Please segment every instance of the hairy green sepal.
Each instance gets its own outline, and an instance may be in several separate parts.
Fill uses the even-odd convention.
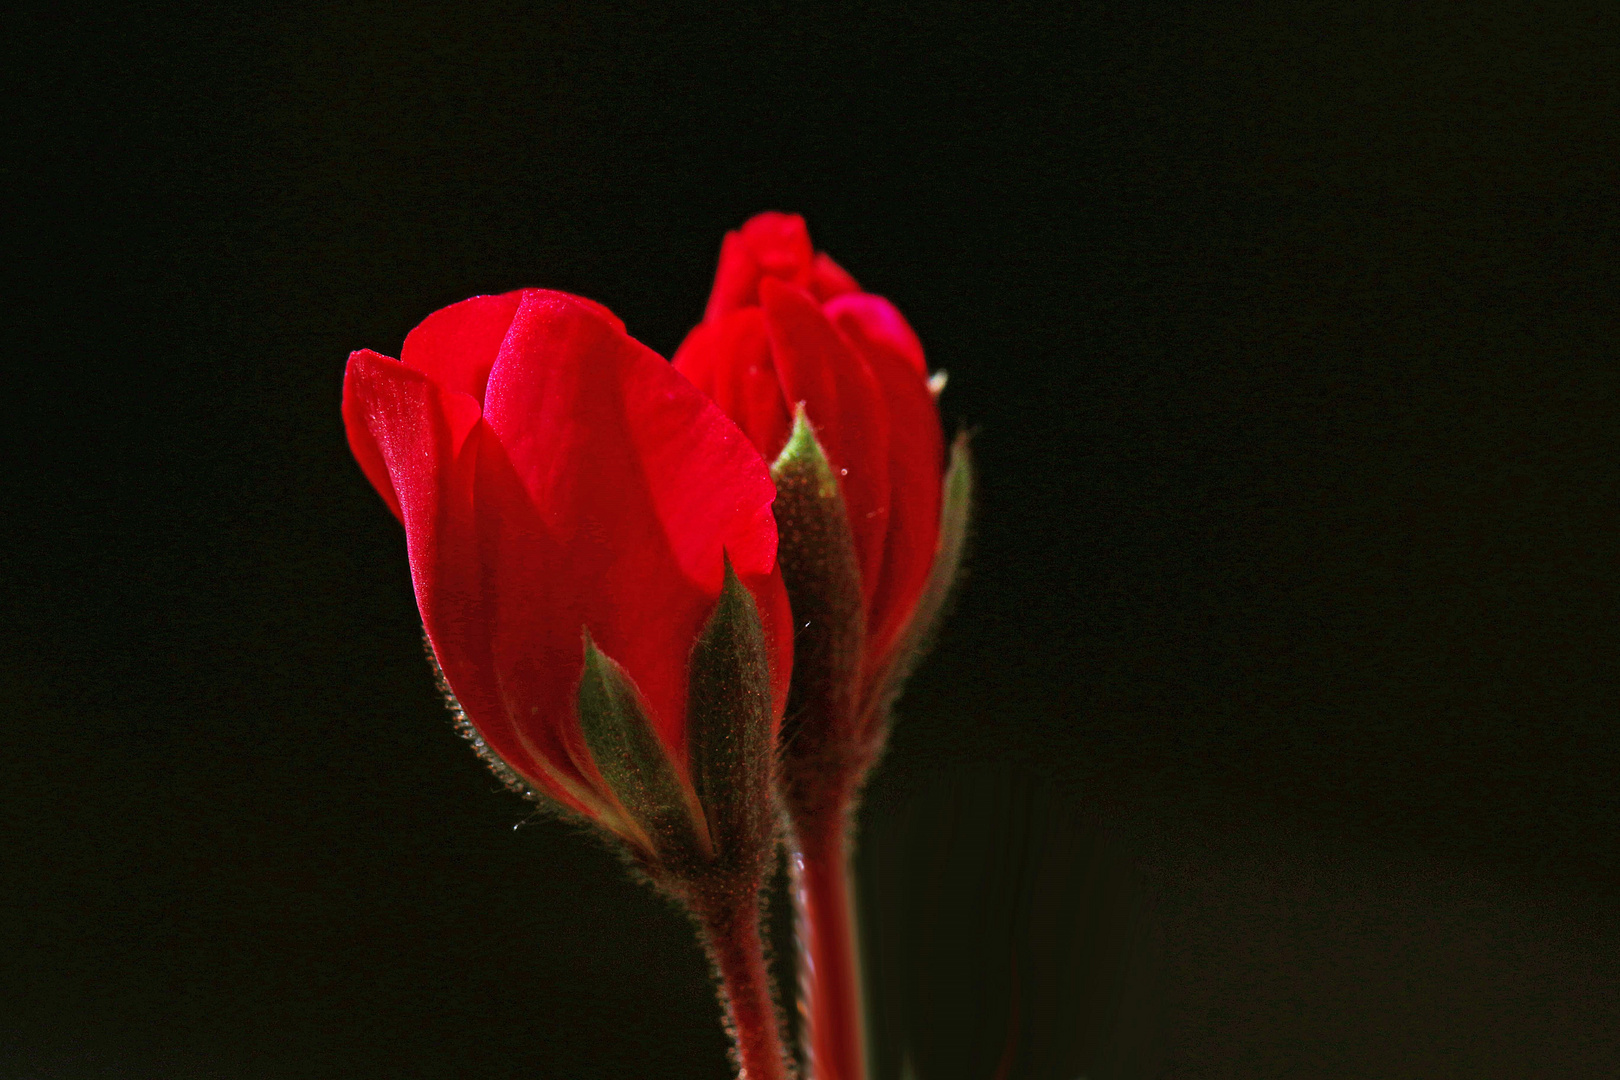
[[[794,671],[783,735],[784,794],[795,820],[847,802],[843,795],[867,767],[875,749],[863,735],[858,701],[864,632],[864,616],[860,567],[839,481],[801,405],[789,441],[771,468],[778,494],[774,506],[779,536],[779,561],[794,613],[795,633]]]
[[[772,789],[774,763],[773,712],[768,654],[761,620],[752,596],[726,559],[724,582],[716,607],[694,647],[690,663],[687,717],[691,778],[714,840],[715,869],[756,879],[774,849],[775,811]]]
[[[662,862],[706,857],[712,845],[690,787],[683,779],[650,721],[639,693],[627,672],[615,661],[598,649],[587,630],[584,635],[585,664],[577,698],[580,721],[587,747],[604,781],[642,837],[626,837],[651,848],[647,854]]]

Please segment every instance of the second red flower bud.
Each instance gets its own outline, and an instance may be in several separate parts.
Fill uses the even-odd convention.
[[[784,797],[797,826],[846,814],[862,778],[883,747],[890,704],[928,634],[958,567],[970,478],[965,441],[954,447],[948,476],[942,429],[922,348],[904,317],[886,299],[860,291],[857,281],[824,254],[814,252],[802,217],[766,212],[726,237],[705,318],[678,349],[674,365],[736,421],[772,465],[782,568],[795,619],[795,667],[784,732]]]

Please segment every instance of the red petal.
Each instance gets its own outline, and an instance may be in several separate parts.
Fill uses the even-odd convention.
[[[350,448],[362,470],[398,520],[404,520],[398,496],[394,489],[382,451],[370,429],[367,409],[371,396],[369,390],[363,391],[356,383],[356,371],[370,368],[373,360],[395,362],[370,350],[359,350],[351,354],[346,370],[342,395],[342,414]]]
[[[824,253],[817,253],[814,258],[812,273],[811,289],[816,298],[825,302],[837,296],[859,291],[859,285],[851,275]]]
[[[773,723],[779,724],[783,715],[791,679],[793,655],[794,623],[789,600],[781,573],[774,566],[769,574],[738,575],[754,597],[760,615],[771,665],[773,704]]]
[[[934,398],[924,377],[887,331],[900,316],[886,301],[865,295],[842,297],[827,306],[841,332],[867,361],[882,387],[890,418],[890,520],[882,571],[870,610],[866,647],[869,673],[883,665],[890,645],[908,620],[926,584],[938,544],[944,457],[943,434]]]
[[[677,348],[671,361],[672,365],[697,388],[714,401],[722,366],[720,362],[722,358],[714,346],[722,321],[703,322],[692,328]]]
[[[527,290],[489,379],[484,414],[553,547],[538,557],[524,546],[500,548],[487,565],[504,606],[495,659],[502,676],[516,681],[507,693],[553,726],[572,716],[581,626],[634,677],[676,759],[684,763],[686,668],[690,648],[720,592],[724,549],[743,578],[771,575],[775,560],[774,491],[763,461],[739,429],[672,367],[590,307],[565,294]]]
[[[527,780],[579,810],[589,809],[550,777],[554,771],[530,748],[512,736],[490,645],[495,607],[485,589],[474,510],[473,479],[488,428],[479,422],[477,402],[467,395],[440,387],[423,373],[369,351],[351,357],[345,384],[345,414],[359,419],[400,498],[415,593],[428,637],[447,682],[467,715],[494,752]]]
[[[904,316],[885,298],[871,294],[857,293],[838,296],[826,305],[827,314],[843,332],[853,337],[858,334],[861,340],[880,342],[890,350],[905,358],[919,376],[926,381],[929,373],[921,344]]]
[[[698,324],[675,353],[674,366],[739,425],[766,460],[771,462],[784,446],[791,431],[791,418],[772,359],[763,312],[755,306],[730,312],[716,320]]]
[[[401,361],[407,366],[427,375],[444,387],[464,393],[481,403],[489,373],[518,306],[521,292],[474,297],[434,312],[407,335],[401,351]]]
[[[881,569],[889,509],[889,417],[880,386],[864,359],[850,347],[823,312],[820,305],[802,289],[767,279],[761,286],[761,297],[774,359],[786,402],[805,406],[828,458],[839,474],[863,579],[863,593],[870,608]]]
[[[480,635],[467,659],[494,677],[476,703],[461,702],[487,743],[508,762],[527,762],[526,775],[549,781],[548,789],[562,788],[576,805],[609,802],[605,787],[586,750],[577,720],[575,697],[583,661],[582,629],[587,623],[578,580],[569,580],[569,560],[564,546],[552,535],[494,430],[487,423],[478,430],[475,498],[478,582],[466,591],[465,621]]]
[[[743,225],[741,234],[763,272],[768,276],[802,285],[809,283],[813,250],[806,225],[801,215],[765,212],[755,216]]]
[[[713,320],[731,311],[757,303],[757,287],[760,274],[758,265],[740,234],[732,230],[724,236],[714,284],[705,310],[705,321]]]
[[[767,211],[752,218],[739,230],[728,233],[723,241],[719,265],[705,314],[705,320],[713,320],[731,311],[759,304],[759,282],[767,276],[803,285],[810,283],[813,249],[802,217]]]
[[[425,375],[368,349],[351,354],[345,377],[343,412],[352,449],[367,475],[406,527],[408,539],[430,536],[445,496],[444,482],[479,414],[478,402],[467,396],[441,387]]]

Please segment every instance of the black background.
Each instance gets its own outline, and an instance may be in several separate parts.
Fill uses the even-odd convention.
[[[596,297],[666,356],[701,312],[722,232],[766,207],[804,212],[817,244],[906,312],[949,381],[946,421],[976,428],[983,494],[970,575],[949,630],[916,681],[868,807],[873,851],[909,820],[901,852],[1018,816],[1030,790],[1109,851],[1129,911],[1080,920],[1119,953],[1120,989],[1024,1015],[1093,1032],[1079,1057],[1019,1049],[1022,1076],[1596,1076],[1620,1066],[1620,872],[1616,663],[1616,209],[1620,60],[1612,6],[1377,3],[1177,6],[1085,2],[1059,5],[441,6],[177,7],[112,17],[58,4],[6,17],[4,559],[0,580],[0,1075],[8,1077],[721,1077],[727,1066],[704,966],[680,919],[588,839],[526,816],[451,731],[424,662],[399,530],[348,456],[337,409],[345,356],[362,345],[390,353],[426,313],[472,294],[540,284]],[[989,924],[947,919],[922,949],[938,1000],[909,1029],[922,1080],[994,1075],[1008,1010],[980,955]],[[927,903],[954,912],[1001,871],[949,841],[960,858]],[[1026,913],[1023,948],[1050,952]]]

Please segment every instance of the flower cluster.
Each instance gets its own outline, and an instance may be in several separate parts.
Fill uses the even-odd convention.
[[[969,483],[964,442],[948,458],[923,351],[903,316],[813,247],[800,217],[763,213],[726,237],[707,313],[669,363],[636,341],[605,307],[571,295],[534,289],[474,298],[433,313],[407,337],[397,360],[364,349],[350,356],[342,406],[352,452],[404,529],[416,599],[443,686],[480,751],[509,785],[616,838],[651,880],[694,912],[721,977],[743,1074],[757,1080],[788,1075],[758,939],[758,894],[783,836],[798,867],[810,1067],[818,1080],[860,1080],[859,974],[847,895],[848,819],[865,773],[882,749],[889,705],[935,619],[959,562]]]

